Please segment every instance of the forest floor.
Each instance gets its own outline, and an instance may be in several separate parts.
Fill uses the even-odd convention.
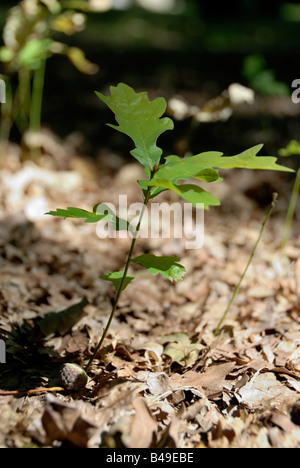
[[[143,177],[142,169],[136,164],[127,164],[117,155],[103,152],[95,162],[76,155],[76,134],[62,142],[48,133],[44,135],[45,153],[37,164],[31,161],[21,162],[20,148],[12,145],[6,150],[0,178],[0,332],[7,345],[7,364],[0,364],[0,447],[116,447],[239,448],[300,447],[300,255],[299,217],[295,221],[285,255],[281,253],[282,232],[292,185],[292,179],[283,173],[232,171],[225,174],[223,182],[212,187],[222,204],[205,213],[205,245],[198,250],[186,250],[184,239],[139,239],[135,254],[148,253],[179,256],[188,273],[181,282],[171,283],[165,278],[151,275],[134,265],[135,280],[124,292],[103,348],[92,365],[86,388],[74,393],[60,390],[32,393],[34,389],[57,387],[58,368],[64,362],[74,362],[84,366],[95,348],[110,313],[114,297],[111,285],[99,279],[99,275],[122,269],[130,246],[130,239],[98,239],[95,225],[69,219],[65,220],[43,215],[50,210],[75,206],[90,210],[98,202],[111,202],[117,205],[119,194],[127,194],[129,204],[140,200],[136,180]],[[239,293],[218,336],[213,333],[245,268],[266,214],[273,190],[279,193],[279,199]],[[40,319],[50,312],[60,312],[74,305],[78,305],[69,323],[60,324],[52,314],[48,330],[39,328]],[[161,194],[161,201],[178,201],[167,194]],[[83,309],[80,303],[84,298],[89,302]]]

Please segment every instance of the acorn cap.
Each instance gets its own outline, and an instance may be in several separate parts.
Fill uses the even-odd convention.
[[[88,376],[82,367],[77,364],[73,363],[66,363],[61,367],[59,374],[59,379],[62,386],[67,390],[78,390],[86,386],[88,380]]]

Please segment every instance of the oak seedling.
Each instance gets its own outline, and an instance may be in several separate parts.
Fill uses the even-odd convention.
[[[293,172],[293,170],[276,164],[276,157],[262,156],[257,156],[263,145],[258,145],[246,150],[236,156],[226,157],[221,152],[211,151],[202,153],[186,158],[181,158],[175,155],[166,156],[162,162],[162,149],[157,146],[158,137],[163,133],[174,128],[171,118],[162,117],[166,109],[166,102],[162,97],[149,101],[146,91],[137,93],[126,84],[121,83],[116,86],[110,88],[110,95],[106,96],[100,93],[96,93],[100,100],[104,102],[113,112],[118,125],[109,125],[116,130],[125,134],[130,137],[134,144],[131,154],[145,168],[145,179],[137,181],[143,193],[143,205],[136,228],[131,232],[132,240],[126,263],[122,271],[111,272],[100,277],[106,281],[110,281],[115,287],[116,295],[113,307],[106,326],[98,344],[85,369],[87,373],[93,361],[99,352],[106,337],[117,308],[123,290],[130,285],[134,278],[128,274],[130,265],[137,262],[149,271],[152,275],[160,274],[173,281],[180,281],[186,272],[184,267],[179,263],[180,259],[175,257],[156,256],[152,254],[147,254],[134,258],[135,245],[138,238],[144,213],[149,203],[159,194],[169,190],[175,192],[186,202],[190,203],[195,207],[200,203],[206,211],[212,206],[220,206],[220,201],[214,196],[199,186],[199,182],[218,183],[222,181],[218,170],[238,168],[282,171]],[[130,229],[124,220],[115,219],[108,210],[99,212],[96,205],[91,212],[73,207],[52,211],[47,214],[64,218],[80,218],[89,223],[96,223],[102,220],[113,223],[116,230]]]

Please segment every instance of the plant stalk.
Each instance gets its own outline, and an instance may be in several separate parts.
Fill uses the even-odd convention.
[[[290,234],[292,224],[297,202],[298,197],[300,190],[300,167],[297,172],[295,182],[293,188],[291,197],[290,201],[286,218],[282,243],[282,253],[284,253],[287,245]]]
[[[100,350],[106,337],[111,324],[115,314],[119,301],[123,288],[124,284],[132,258],[132,257],[136,242],[140,229],[144,213],[150,199],[151,187],[148,188],[144,201],[143,207],[141,211],[138,223],[135,231],[133,237],[131,245],[127,259],[123,276],[119,287],[117,293],[115,301],[109,318],[106,326],[104,330],[101,338],[93,354],[85,368],[85,372],[89,372],[88,371],[93,361]]]
[[[31,79],[29,70],[24,68],[20,68],[18,75],[18,80],[19,82],[17,94],[17,102],[15,102],[14,119],[22,136],[26,129],[27,129],[28,123],[29,105],[31,97],[30,94],[30,79]]]
[[[30,113],[29,130],[36,132],[40,131],[41,125],[42,105],[43,99],[43,95],[45,79],[46,63],[46,58],[41,63],[40,67],[35,71],[33,76],[32,93],[31,104],[30,109]],[[31,154],[32,158],[39,158],[41,151],[41,147],[36,147],[31,149]]]
[[[221,327],[240,289],[242,283],[247,273],[249,267],[252,261],[263,233],[266,225],[271,215],[275,205],[278,195],[277,193],[273,193],[273,200],[271,204],[270,208],[263,223],[257,240],[253,249],[250,257],[246,267],[242,275],[238,284],[235,289],[230,301],[220,321],[214,331],[214,335],[218,335]]]
[[[46,60],[43,60],[40,66],[34,73],[32,89],[32,95],[30,113],[30,130],[38,131],[40,129],[41,123],[42,103],[45,78]]]

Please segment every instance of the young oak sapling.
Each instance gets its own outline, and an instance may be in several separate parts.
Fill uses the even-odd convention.
[[[135,145],[130,154],[140,162],[145,169],[145,179],[137,181],[142,191],[144,199],[137,226],[131,232],[132,240],[124,270],[115,272],[110,272],[106,275],[100,276],[103,280],[112,282],[116,290],[116,298],[106,326],[98,344],[85,368],[86,373],[100,350],[106,337],[117,308],[122,291],[135,279],[127,274],[132,263],[139,263],[153,275],[161,274],[171,280],[178,281],[182,279],[186,271],[184,267],[178,263],[180,259],[172,256],[156,256],[152,254],[147,254],[134,258],[134,250],[141,226],[142,219],[147,206],[157,195],[165,191],[170,190],[176,193],[185,201],[195,206],[200,203],[207,210],[212,206],[220,206],[220,201],[213,195],[201,188],[198,184],[185,182],[193,179],[210,183],[223,181],[217,170],[235,168],[269,170],[293,172],[293,170],[276,164],[276,157],[257,156],[263,145],[258,145],[235,156],[225,157],[221,152],[211,151],[202,153],[186,158],[181,158],[175,155],[167,156],[162,164],[161,159],[163,151],[157,145],[157,138],[167,130],[172,130],[174,126],[172,120],[167,117],[162,117],[166,109],[166,101],[162,97],[149,101],[146,91],[137,93],[126,84],[120,83],[115,87],[111,86],[109,97],[99,93],[95,94],[114,112],[117,125],[108,124],[113,128],[129,136]],[[97,204],[91,212],[78,208],[72,207],[51,211],[47,214],[64,218],[80,218],[89,223],[96,223],[102,220],[112,223],[116,230],[131,230],[130,224],[123,220],[118,218],[106,209],[99,212]],[[184,180],[184,184],[179,183]]]

